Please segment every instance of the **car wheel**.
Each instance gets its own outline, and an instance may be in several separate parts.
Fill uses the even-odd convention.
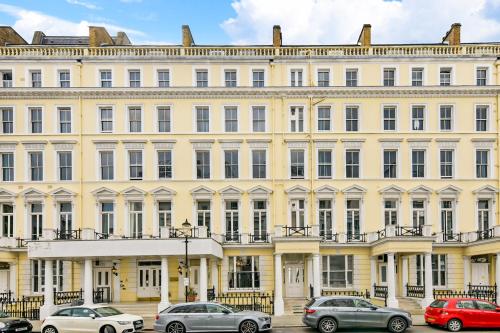
[[[318,328],[321,333],[332,333],[336,331],[337,327],[337,323],[335,320],[335,319],[328,317],[321,319],[318,325]]]
[[[183,333],[185,332],[185,328],[183,324],[179,322],[172,322],[167,326],[166,331],[168,333]]]
[[[396,333],[400,333],[404,332],[407,328],[408,325],[406,320],[404,318],[400,317],[394,317],[392,318],[391,318],[388,324],[388,330],[391,332]]]
[[[43,329],[43,333],[58,333],[57,329],[55,327],[51,326],[48,326]]]
[[[447,329],[452,332],[457,332],[461,330],[462,328],[462,322],[458,319],[452,319],[448,321],[447,325]]]
[[[245,320],[240,324],[239,331],[241,333],[257,333],[258,331],[258,327],[256,323],[254,321],[250,320]]]
[[[105,325],[101,331],[101,333],[116,333],[116,332],[115,328],[109,325]]]

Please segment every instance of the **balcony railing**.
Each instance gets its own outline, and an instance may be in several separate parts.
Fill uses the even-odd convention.
[[[28,241],[26,239],[20,238],[16,238],[17,245],[15,246],[18,248],[26,248],[27,246]]]
[[[476,241],[485,240],[493,238],[495,236],[494,232],[494,228],[489,228],[491,229],[484,230],[480,230],[476,231]]]
[[[199,236],[199,229],[197,228],[191,228],[186,231],[186,230],[181,229],[172,227],[169,231],[169,238],[183,238],[187,236],[187,237],[192,238],[198,238]]]
[[[12,80],[3,80],[2,83],[2,87],[5,88],[11,88],[12,86]]]
[[[285,238],[286,237],[296,237],[294,236],[301,237],[307,237],[311,236],[311,227],[307,226],[283,226]]]
[[[104,233],[94,232],[95,238],[97,240],[102,240],[109,239],[110,235],[109,233]]]
[[[462,233],[458,233],[448,232],[442,234],[442,241],[445,242],[462,242]]]
[[[55,239],[58,240],[77,240],[81,239],[81,229],[69,230],[62,230],[56,229],[55,232]]]
[[[270,238],[268,233],[256,233],[254,234],[250,234],[249,237],[249,242],[252,243],[268,243],[270,242]]]
[[[336,233],[321,231],[320,232],[320,236],[324,242],[325,241],[334,242],[338,242],[338,234]]]
[[[349,243],[366,242],[367,237],[366,233],[347,233],[346,242]]]
[[[239,233],[226,233],[223,237],[225,243],[241,243],[241,234]]]
[[[373,287],[374,293],[374,297],[383,298],[386,306],[387,306],[388,288],[387,286],[382,286],[374,284]]]

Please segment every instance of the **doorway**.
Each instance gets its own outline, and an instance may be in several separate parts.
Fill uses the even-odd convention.
[[[97,303],[107,303],[112,301],[111,288],[112,288],[111,281],[111,268],[94,268],[94,289],[97,291],[102,291],[102,293],[97,294],[94,301]]]
[[[472,285],[489,285],[489,264],[487,263],[472,263],[471,266],[471,273],[472,271],[471,281]]]
[[[153,261],[149,262],[138,262],[138,283],[137,298],[146,298],[155,299],[160,297],[161,268],[161,262],[157,261]]]
[[[286,297],[292,298],[304,297],[304,263],[287,263],[285,266],[285,287]]]

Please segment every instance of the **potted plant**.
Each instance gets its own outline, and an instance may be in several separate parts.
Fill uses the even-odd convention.
[[[189,288],[187,294],[188,303],[189,302],[193,302],[195,301],[197,296],[197,292],[192,288]]]

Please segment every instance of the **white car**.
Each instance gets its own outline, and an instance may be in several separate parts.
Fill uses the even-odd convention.
[[[41,328],[42,333],[81,333],[85,332],[102,333],[124,333],[141,332],[144,327],[144,322],[142,317],[128,314],[124,314],[114,308],[104,305],[94,305],[86,306],[82,306],[70,307],[62,309],[47,317],[43,322]]]

